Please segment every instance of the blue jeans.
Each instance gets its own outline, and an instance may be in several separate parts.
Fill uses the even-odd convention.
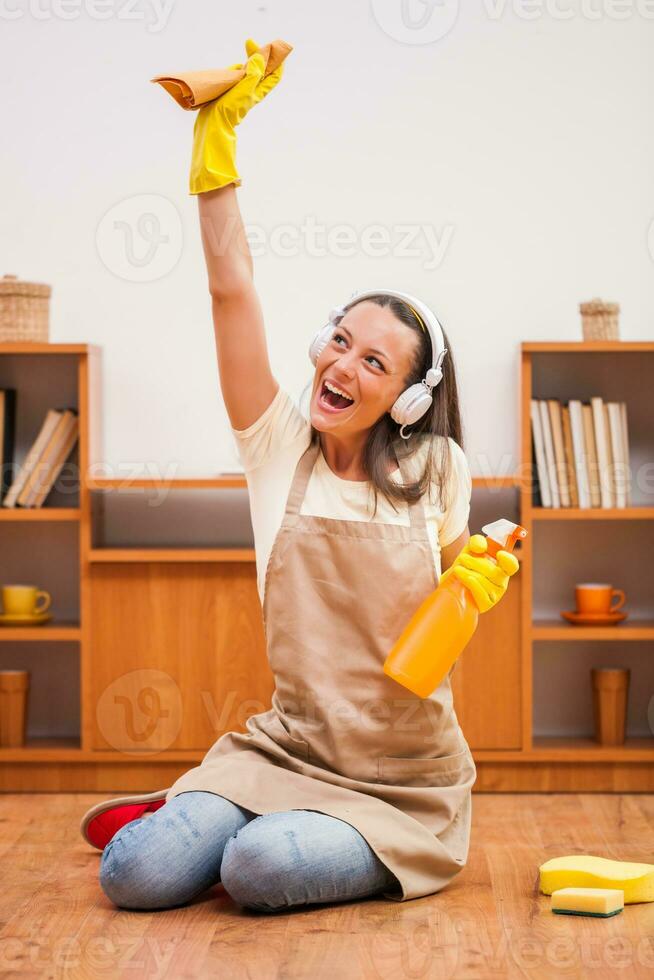
[[[114,836],[101,855],[100,882],[106,896],[120,908],[147,910],[179,907],[219,882],[239,905],[258,911],[270,912],[307,904],[351,900],[400,887],[395,877],[378,858],[358,831],[342,820],[315,811],[293,810],[257,816],[216,794],[200,791],[180,793],[151,815],[126,824]]]

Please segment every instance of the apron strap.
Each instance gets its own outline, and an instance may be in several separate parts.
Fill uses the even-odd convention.
[[[299,514],[301,506],[310,477],[320,448],[319,440],[317,438],[314,443],[310,443],[297,465],[287,502],[286,517]],[[287,523],[295,523],[291,521]]]
[[[425,512],[422,501],[419,499],[408,503],[408,509],[411,528],[411,539],[415,541],[423,541],[427,535]],[[408,456],[412,454],[404,444],[396,440],[392,445],[399,466],[402,479],[405,484],[415,482],[414,477],[408,466]]]

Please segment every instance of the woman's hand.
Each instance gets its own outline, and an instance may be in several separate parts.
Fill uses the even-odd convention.
[[[518,560],[509,552],[502,550],[497,552],[496,561],[487,554],[487,541],[485,535],[477,534],[472,536],[451,565],[440,578],[439,585],[453,575],[469,589],[480,612],[485,612],[494,607],[506,592],[509,580],[519,569]]]
[[[241,182],[235,163],[236,144],[235,126],[239,124],[250,109],[259,102],[276,86],[283,74],[283,63],[273,72],[264,78],[265,63],[263,58],[258,52],[258,46],[251,38],[246,43],[247,63],[229,66],[235,69],[246,68],[246,74],[244,78],[219,98],[199,108],[195,122],[193,146],[189,185],[190,194],[197,194],[231,184],[240,186]]]

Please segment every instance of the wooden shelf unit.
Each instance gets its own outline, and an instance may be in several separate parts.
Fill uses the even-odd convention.
[[[598,641],[618,643],[629,641],[629,655],[638,659],[640,651],[633,642],[644,643],[642,663],[650,661],[654,639],[654,607],[646,610],[648,618],[630,618],[613,627],[574,626],[561,619],[533,618],[533,592],[536,573],[534,557],[534,532],[538,522],[590,522],[617,521],[654,521],[654,505],[636,505],[625,508],[545,508],[534,505],[531,480],[523,480],[520,489],[521,522],[530,533],[523,547],[521,567],[522,587],[521,633],[522,659],[522,756],[529,765],[538,759],[554,763],[593,764],[590,774],[590,789],[616,788],[650,791],[654,788],[654,736],[627,737],[624,746],[608,747],[599,745],[592,737],[535,736],[533,730],[534,672],[535,645],[539,642],[558,643]],[[530,415],[530,399],[562,396],[534,390],[535,361],[542,355],[562,355],[573,358],[597,354],[613,354],[615,376],[628,371],[633,362],[622,355],[629,354],[649,355],[654,368],[654,342],[598,342],[560,343],[530,342],[521,344],[521,383],[520,406],[521,430],[521,473],[532,472],[532,445]],[[588,400],[588,396],[571,389],[566,397]],[[593,578],[593,555],[590,551],[587,578]],[[592,393],[605,397],[600,382]],[[607,763],[603,774],[595,768],[595,763]],[[624,399],[628,400],[628,376],[624,381]],[[589,788],[589,781],[580,779],[580,787]],[[550,773],[543,783],[552,788]],[[654,457],[654,438],[648,448]],[[541,696],[551,696],[553,692],[541,692]],[[572,646],[570,656],[576,655]],[[634,763],[647,764],[633,767]]]
[[[0,749],[0,789],[123,792],[138,792],[166,787],[186,769],[199,763],[212,742],[224,731],[243,728],[247,715],[269,706],[272,689],[256,582],[255,552],[252,547],[145,547],[136,540],[128,546],[108,546],[94,540],[94,511],[106,495],[136,490],[198,491],[246,490],[245,475],[234,473],[160,480],[139,476],[100,475],[99,350],[87,345],[27,345],[0,345],[0,370],[4,355],[76,356],[77,362],[80,423],[80,474],[79,507],[0,513],[0,536],[37,527],[45,533],[50,522],[67,522],[79,528],[80,621],[52,622],[43,627],[0,629],[0,641],[25,641],[24,650],[42,643],[50,663],[57,663],[58,643],[72,642],[79,648],[81,723],[78,737],[31,738],[21,749]],[[561,643],[573,657],[586,641],[627,640],[635,658],[641,654],[636,644],[654,640],[654,619],[628,620],[616,628],[579,628],[551,618],[533,621],[534,531],[541,521],[648,521],[654,519],[654,507],[632,507],[625,511],[546,510],[532,505],[530,428],[529,420],[533,359],[554,353],[573,357],[580,353],[654,352],[654,344],[527,343],[521,349],[521,463],[515,475],[473,477],[472,531],[480,525],[475,507],[494,514],[500,504],[486,492],[500,490],[503,501],[514,500],[514,517],[531,532],[519,552],[522,568],[502,603],[484,617],[452,676],[457,713],[478,765],[477,791],[597,790],[654,790],[654,738],[628,738],[624,746],[607,749],[587,737],[533,737],[533,650],[539,642]]]
[[[78,677],[65,676],[63,683],[71,683],[80,690],[79,714],[82,720],[89,710],[84,681],[90,656],[90,623],[84,611],[88,604],[88,554],[90,539],[90,496],[83,475],[100,455],[100,349],[93,344],[0,343],[0,387],[17,387],[17,461],[26,452],[36,436],[48,409],[73,404],[78,412],[79,438],[75,453],[80,477],[76,491],[78,506],[52,504],[50,496],[43,507],[34,509],[0,508],[0,565],[3,583],[11,581],[11,561],[3,551],[4,539],[11,530],[15,543],[26,535],[26,549],[36,533],[45,543],[34,555],[38,565],[50,569],[54,560],[48,553],[48,535],[57,527],[73,526],[77,542],[69,541],[74,553],[65,555],[76,577],[78,608],[74,620],[58,615],[57,567],[51,570],[51,581],[45,582],[35,573],[34,583],[52,592],[52,620],[40,626],[0,626],[0,655],[5,666],[21,666],[27,650],[32,650],[30,702],[35,689],[41,688],[41,702],[60,678],[60,643],[78,650]],[[69,754],[82,752],[81,724],[76,736],[29,737],[26,746],[14,749],[0,748],[3,775],[0,788],[47,788],[52,779],[48,772],[42,773],[33,786],[29,780],[24,787],[16,764],[38,759],[44,751],[51,766],[55,766]]]

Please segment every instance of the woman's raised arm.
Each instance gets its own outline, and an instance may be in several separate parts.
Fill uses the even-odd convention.
[[[197,194],[202,238],[208,273],[221,388],[232,428],[247,429],[270,405],[279,387],[271,372],[260,303],[253,283],[253,265],[236,195],[236,187],[242,183],[236,167],[236,127],[250,110],[276,86],[283,74],[283,62],[266,76],[264,60],[254,40],[246,41],[247,64],[230,66],[245,70],[245,76],[221,97],[201,107],[196,115],[189,186],[190,194]]]
[[[271,403],[279,387],[271,372],[261,307],[253,279],[253,264],[243,225],[234,184],[197,195],[203,247],[206,260],[221,389],[232,427],[239,430],[249,427]]]

